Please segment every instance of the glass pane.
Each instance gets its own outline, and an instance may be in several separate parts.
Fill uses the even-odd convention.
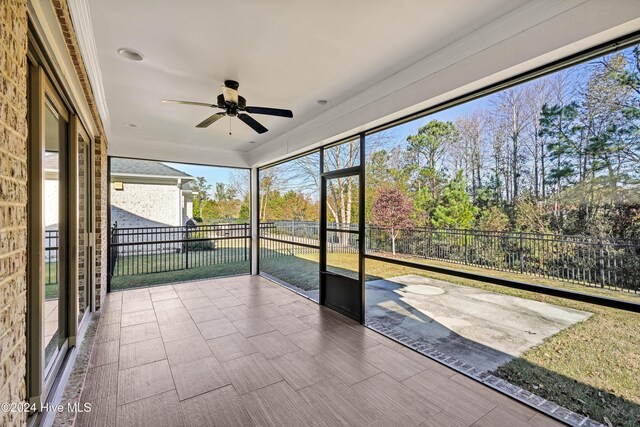
[[[90,163],[90,155],[89,144],[79,136],[78,151],[78,206],[78,294],[78,323],[82,320],[87,307],[88,299],[88,292],[89,258],[88,233],[90,230],[90,181],[89,177]]]
[[[341,144],[324,149],[324,171],[326,172],[336,170],[344,169],[360,165],[360,144],[359,139],[354,139]]]
[[[358,244],[359,176],[351,176],[327,180],[327,271],[343,275],[355,279],[359,279]]]
[[[61,343],[59,319],[62,317],[59,309],[60,281],[60,268],[61,262],[59,242],[59,224],[60,200],[62,183],[60,179],[60,164],[61,158],[59,154],[61,144],[65,139],[66,124],[54,109],[47,102],[45,110],[45,169],[44,198],[43,205],[45,222],[44,239],[45,254],[44,287],[44,311],[43,315],[44,329],[45,364],[47,372]]]
[[[319,203],[320,157],[318,151],[310,154],[270,168],[260,170],[260,237],[260,272],[280,281],[286,286],[317,301],[319,294]]]

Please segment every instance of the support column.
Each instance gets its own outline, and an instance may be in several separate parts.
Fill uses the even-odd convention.
[[[256,276],[259,272],[259,244],[258,240],[259,234],[259,183],[258,170],[255,166],[251,171],[250,175],[251,183],[250,187],[251,191],[250,197],[251,223],[251,274]]]

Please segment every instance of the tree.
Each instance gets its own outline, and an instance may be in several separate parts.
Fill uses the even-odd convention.
[[[270,198],[273,194],[275,185],[274,178],[276,174],[275,168],[272,168],[260,171],[260,176],[259,189],[260,195],[259,206],[260,210],[259,214],[259,218],[262,222],[272,216],[269,211],[269,206]],[[280,194],[276,192],[278,195]]]
[[[197,177],[195,182],[192,182],[192,189],[195,194],[193,198],[193,216],[197,218],[202,218],[202,207],[203,203],[209,200],[209,193],[211,190],[212,186],[208,183],[204,177]]]
[[[200,211],[203,222],[207,223],[211,223],[221,218],[221,212],[217,203],[213,200],[209,199],[202,203]]]
[[[411,227],[412,223],[410,217],[413,211],[413,202],[398,189],[390,186],[386,186],[378,189],[377,196],[372,208],[372,216],[373,224],[388,230],[391,238],[392,246],[392,253],[396,254],[396,240],[400,231],[404,228]]]
[[[526,91],[527,85],[521,85],[498,93],[493,100],[495,109],[494,113],[507,140],[503,142],[505,146],[509,148],[508,155],[508,169],[509,177],[507,189],[507,201],[513,201],[517,199],[520,191],[520,187],[522,171],[522,165],[525,160],[522,151],[522,142],[523,134],[531,119],[531,109],[528,102]]]
[[[240,206],[238,217],[241,220],[246,221],[250,221],[251,212],[250,211],[250,195],[247,193],[244,198],[243,197],[242,203]]]
[[[545,144],[540,132],[540,122],[543,106],[549,102],[551,97],[550,82],[547,78],[542,78],[531,83],[530,88],[526,94],[531,111],[531,117],[530,124],[525,131],[529,141],[526,147],[529,152],[531,160],[531,180],[532,192],[537,199],[545,196],[544,181],[545,172],[544,168],[545,148]]]
[[[404,193],[408,192],[410,173],[410,168],[406,167],[406,157],[404,152],[400,146],[395,146],[391,150],[383,149],[376,150],[369,155],[366,167],[365,212],[366,221],[371,220],[371,208],[375,200],[376,194],[375,189],[385,185],[389,186],[393,186],[399,189]]]
[[[504,232],[509,230],[510,223],[509,218],[498,206],[493,206],[483,211],[480,217],[478,226],[482,230],[491,231]]]
[[[431,218],[432,224],[435,228],[448,228],[469,229],[473,227],[478,208],[473,205],[466,190],[466,184],[464,180],[462,171],[458,171],[454,178],[447,184],[443,191],[441,201],[436,207]]]
[[[526,232],[541,233],[546,234],[550,232],[550,228],[546,209],[544,205],[536,202],[533,198],[527,195],[519,199],[515,207],[516,227],[516,231]]]
[[[288,190],[282,197],[282,205],[283,215],[280,219],[296,221],[302,221],[317,220],[318,216],[317,205],[315,205],[303,194],[294,190]]]
[[[428,187],[433,199],[437,201],[445,169],[444,162],[448,149],[452,147],[459,138],[459,134],[453,123],[449,121],[445,122],[437,120],[432,120],[424,126],[420,127],[417,133],[407,137],[408,146],[407,151],[412,158],[414,165],[418,172],[417,180],[418,182],[418,191],[424,186]]]
[[[225,184],[221,182],[217,182],[215,186],[214,194],[213,195],[213,199],[219,202],[224,201],[229,201],[235,199],[237,194],[237,190],[231,186]]]
[[[459,118],[455,121],[455,125],[460,135],[458,147],[456,151],[456,156],[457,162],[453,164],[456,169],[463,169],[466,177],[466,181],[471,184],[471,195],[475,200],[482,186],[482,171],[484,164],[483,146],[485,129],[485,121],[483,111],[479,110],[475,110],[474,112]]]

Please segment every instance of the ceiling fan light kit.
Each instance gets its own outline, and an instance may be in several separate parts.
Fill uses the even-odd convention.
[[[210,104],[199,102],[163,99],[162,103],[172,103],[201,106],[206,107],[223,109],[226,111],[213,114],[195,126],[201,128],[206,128],[220,119],[225,116],[236,117],[250,127],[256,132],[260,134],[267,132],[269,130],[261,124],[247,113],[292,118],[293,114],[291,110],[280,109],[267,107],[247,106],[245,98],[238,94],[239,83],[232,80],[226,80],[221,87],[222,93],[218,95],[215,104]]]

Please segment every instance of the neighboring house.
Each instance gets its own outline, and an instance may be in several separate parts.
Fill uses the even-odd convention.
[[[193,189],[192,184],[195,178],[183,172],[173,168],[161,162],[144,160],[116,158],[111,159],[111,224],[117,223],[117,228],[144,227],[183,226],[192,215],[193,209]]]

